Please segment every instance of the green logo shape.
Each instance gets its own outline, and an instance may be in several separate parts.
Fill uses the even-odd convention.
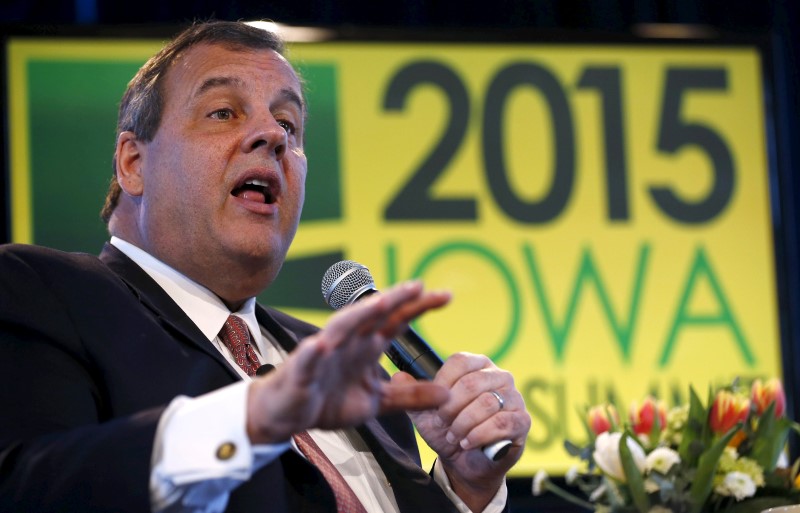
[[[306,129],[305,149],[309,167],[306,182],[306,199],[301,221],[332,220],[341,219],[341,180],[339,146],[340,148],[337,80],[336,67],[332,64],[304,64],[297,69],[306,84],[305,93],[309,112]]]

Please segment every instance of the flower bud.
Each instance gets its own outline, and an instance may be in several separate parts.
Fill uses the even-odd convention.
[[[747,418],[750,406],[750,402],[748,398],[732,392],[728,390],[719,390],[716,395],[709,414],[709,427],[717,434],[724,434],[732,428],[739,422],[744,422]]]
[[[786,403],[786,398],[780,379],[773,378],[764,383],[759,378],[753,382],[751,395],[751,399],[755,407],[757,414],[761,415],[768,408],[770,404],[775,403],[774,413],[776,418],[780,418],[784,415]]]
[[[626,482],[626,477],[620,457],[619,446],[622,437],[622,433],[617,432],[615,433],[603,433],[598,436],[595,442],[595,448],[592,457],[597,466],[608,476],[620,482]],[[639,471],[643,473],[646,467],[646,456],[643,449],[631,438],[627,438],[627,445],[630,451],[635,465]]]
[[[662,401],[658,401],[653,396],[647,396],[640,406],[633,402],[630,409],[630,419],[634,433],[638,435],[650,435],[657,418],[659,423],[659,432],[665,428],[667,424],[667,412],[666,407]]]
[[[602,405],[597,405],[590,408],[587,414],[587,421],[590,428],[595,435],[610,431],[614,425],[619,425],[620,421],[618,412],[614,406],[609,404]]]
[[[546,471],[541,468],[535,475],[532,482],[532,493],[534,496],[538,496],[542,495],[545,491],[545,485],[549,477]]]

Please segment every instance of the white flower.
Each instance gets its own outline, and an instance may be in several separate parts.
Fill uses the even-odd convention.
[[[532,494],[535,496],[539,496],[544,492],[543,487],[545,482],[548,478],[548,474],[545,470],[541,469],[535,475],[533,479],[532,486]]]
[[[599,435],[595,442],[595,450],[593,453],[593,459],[600,469],[607,475],[621,482],[626,482],[626,478],[619,454],[619,444],[623,433],[612,433],[606,432]],[[643,449],[631,438],[627,438],[627,446],[631,453],[635,465],[641,473],[644,471],[646,463],[646,457]]]
[[[742,472],[734,471],[726,474],[722,483],[715,487],[715,492],[724,496],[734,496],[738,502],[745,498],[753,496],[756,491],[756,486],[753,480],[748,474]]]
[[[680,456],[676,451],[667,447],[658,447],[649,454],[646,458],[646,468],[649,473],[654,470],[662,474],[667,474],[672,466],[680,463]]]
[[[574,465],[568,469],[565,475],[565,482],[569,485],[573,485],[578,477],[578,467]]]
[[[666,507],[659,505],[655,505],[649,509],[648,513],[673,513],[672,510]]]

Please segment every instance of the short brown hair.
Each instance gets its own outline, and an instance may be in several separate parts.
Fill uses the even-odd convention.
[[[276,33],[249,25],[243,22],[215,21],[198,22],[183,31],[144,64],[129,83],[120,103],[116,133],[118,137],[123,131],[132,131],[138,139],[147,142],[151,141],[159,127],[163,109],[162,85],[167,71],[172,63],[177,61],[188,49],[200,43],[221,45],[231,49],[270,49],[282,55],[286,52],[284,42]],[[112,161],[113,174],[101,214],[101,219],[107,224],[118,203],[121,189],[116,179],[116,156]]]

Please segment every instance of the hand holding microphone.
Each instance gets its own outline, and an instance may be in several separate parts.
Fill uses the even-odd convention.
[[[378,292],[371,275],[366,267],[354,261],[341,261],[330,267],[323,277],[322,284],[322,293],[325,300],[332,308],[339,309],[364,297]],[[395,366],[400,370],[408,373],[417,379],[432,380],[436,373],[443,366],[443,361],[435,352],[410,326],[406,331],[392,341],[385,353]],[[482,448],[483,453],[491,460],[496,461],[505,456],[511,446],[511,440],[500,440]],[[506,402],[497,391],[492,391],[502,411]]]

